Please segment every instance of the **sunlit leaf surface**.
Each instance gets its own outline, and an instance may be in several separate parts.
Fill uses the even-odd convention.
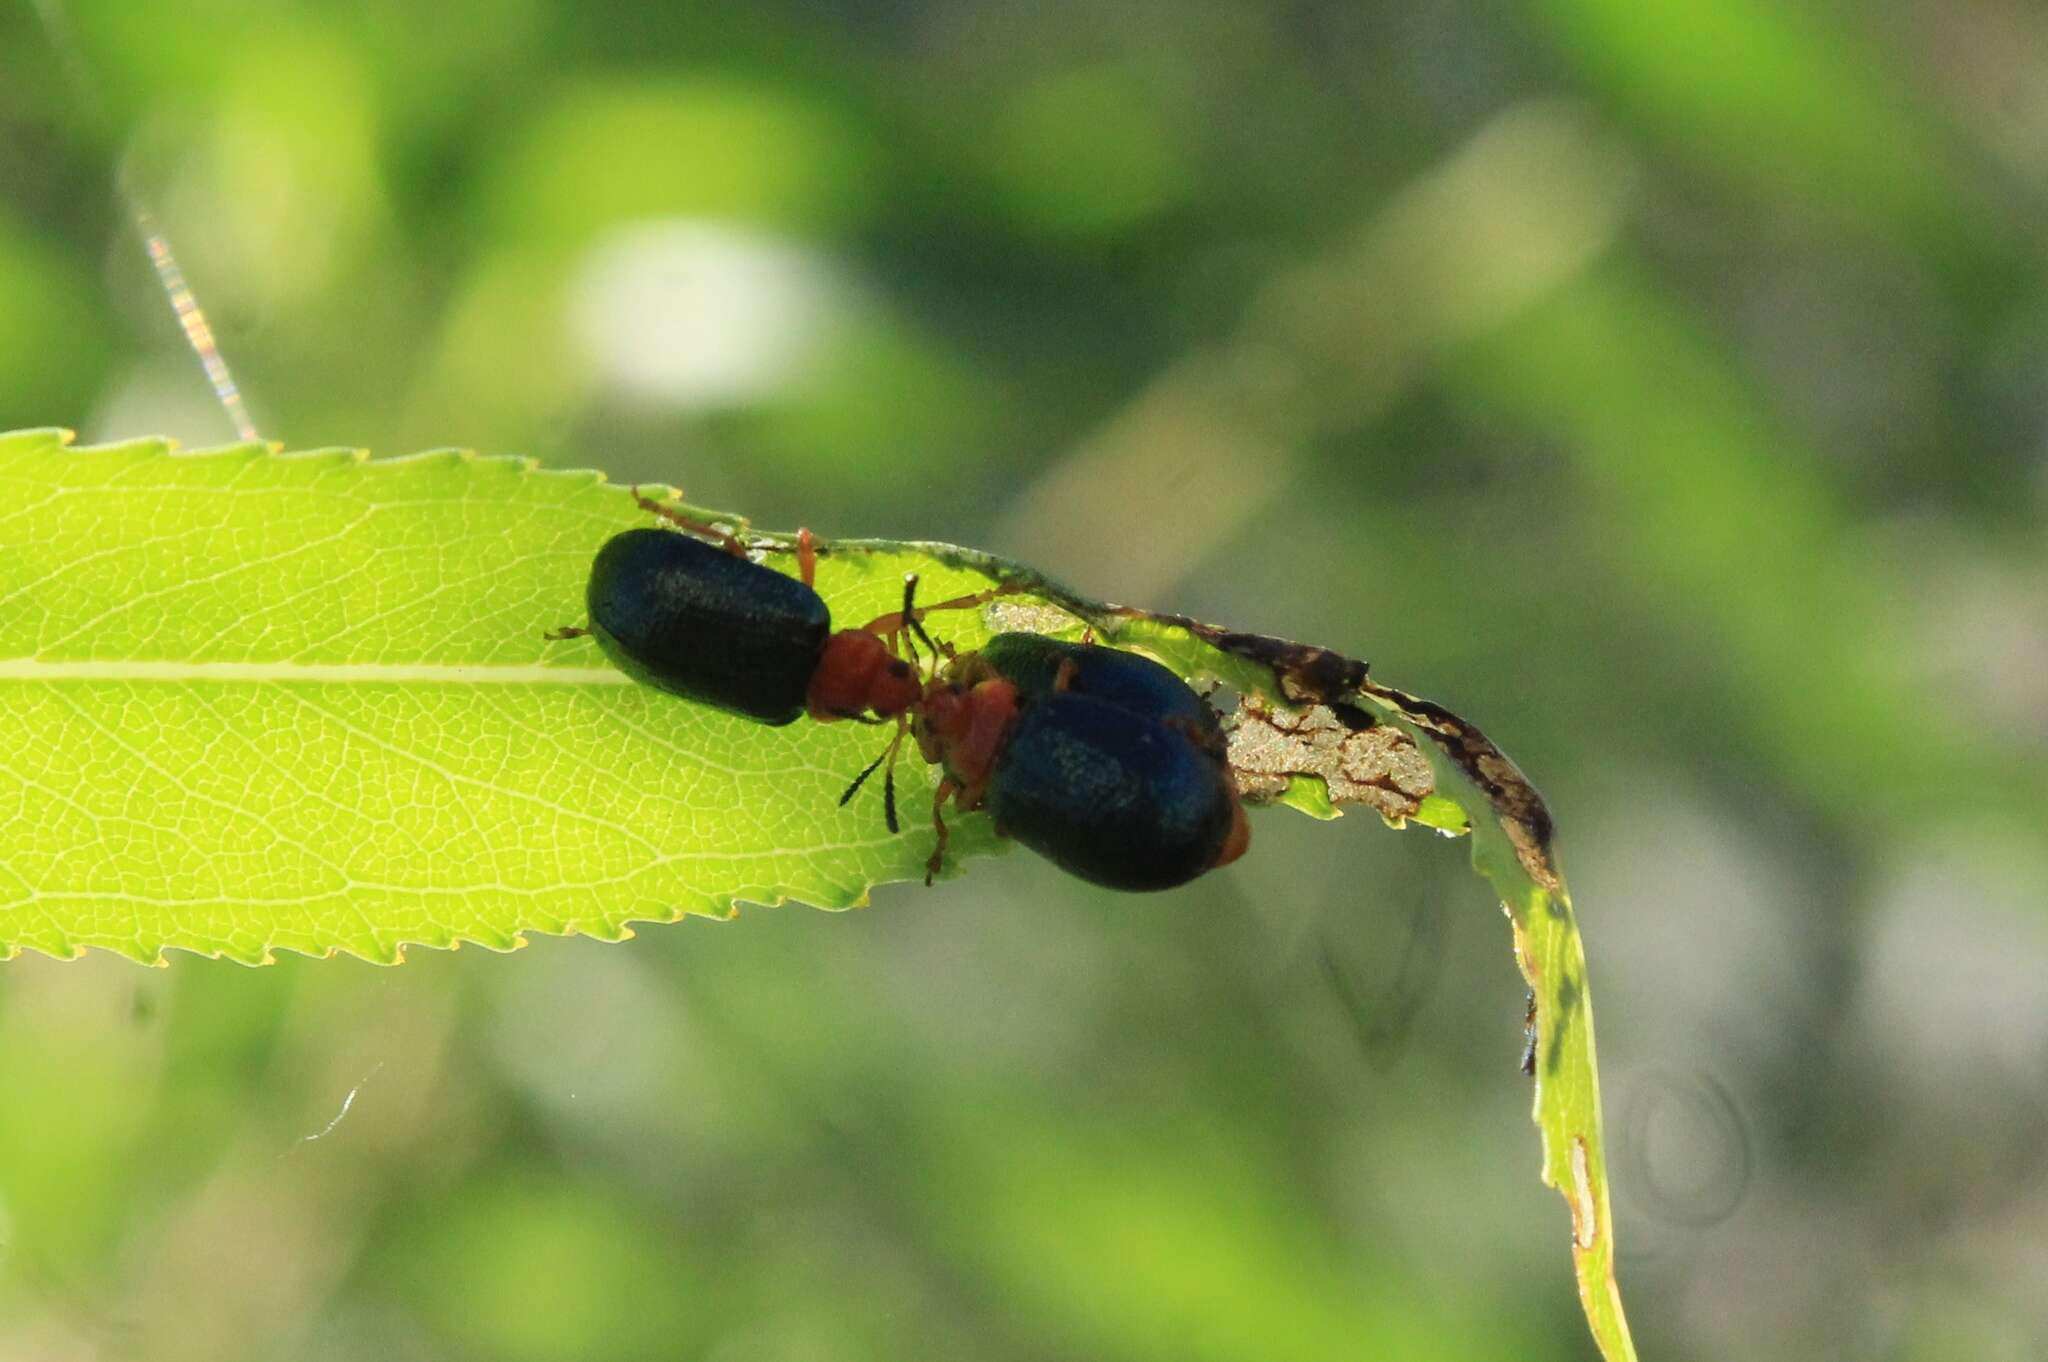
[[[877,739],[858,725],[765,728],[628,684],[588,642],[544,643],[547,628],[582,621],[582,584],[596,546],[643,515],[601,477],[448,453],[372,462],[342,451],[285,456],[241,448],[168,457],[157,443],[67,452],[52,433],[0,442],[7,505],[0,631],[8,714],[3,945],[65,955],[98,946],[147,960],[172,947],[258,961],[275,948],[393,959],[406,943],[512,945],[527,931],[621,936],[629,921],[729,911],[736,901],[852,906],[878,881],[921,876],[929,832],[889,836],[876,798],[835,805]],[[899,596],[904,563],[880,554],[826,561],[820,583],[842,619],[879,615]],[[922,769],[905,769],[905,808],[929,795]],[[949,570],[921,563],[940,591]],[[958,846],[986,846],[969,825]]]
[[[528,932],[623,936],[629,923],[787,900],[834,908],[863,903],[873,885],[923,877],[930,778],[915,761],[901,771],[906,832],[888,834],[873,790],[842,808],[837,796],[878,747],[876,730],[852,724],[765,728],[627,683],[586,640],[546,643],[545,630],[580,621],[583,580],[598,544],[646,515],[599,475],[447,452],[374,462],[348,450],[279,455],[255,446],[174,455],[162,441],[72,450],[61,431],[0,435],[0,680],[9,730],[0,769],[0,954],[108,949],[145,961],[173,948],[260,962],[279,949],[395,960],[407,944],[513,946]],[[1537,997],[1536,1115],[1544,1137],[1544,1175],[1569,1201],[1582,1301],[1608,1358],[1633,1356],[1616,1293],[1584,953],[1551,852],[1549,816],[1521,773],[1478,730],[1439,706],[1369,680],[1364,665],[1330,651],[1081,599],[1029,570],[950,546],[845,540],[825,546],[817,583],[843,625],[895,608],[906,571],[921,574],[926,601],[1004,588],[987,606],[934,616],[933,627],[963,649],[1004,627],[1082,632],[1156,655],[1187,677],[1237,693],[1232,755],[1249,796],[1328,816],[1347,805],[1473,837],[1475,861],[1510,910],[1517,958]],[[998,846],[984,818],[960,818],[952,847],[963,857]],[[772,562],[786,538],[754,534]]]

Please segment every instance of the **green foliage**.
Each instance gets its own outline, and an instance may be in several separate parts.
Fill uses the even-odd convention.
[[[602,478],[447,452],[371,463],[343,450],[280,457],[243,447],[168,458],[160,442],[65,452],[53,431],[0,442],[0,484],[12,509],[0,654],[8,658],[9,893],[0,947],[68,955],[95,945],[147,960],[169,947],[262,961],[274,948],[395,960],[404,944],[513,946],[524,931],[622,936],[631,920],[730,913],[736,901],[851,907],[877,882],[921,876],[929,835],[889,836],[873,796],[838,809],[835,798],[871,755],[873,732],[851,725],[767,729],[625,683],[587,641],[548,645],[544,630],[581,619],[582,582],[599,543],[644,516]],[[880,554],[828,559],[819,583],[842,618],[867,618],[892,608],[908,560]],[[920,764],[905,764],[905,807],[922,809],[931,789]],[[990,844],[977,819],[956,844],[964,855]],[[943,593],[962,573],[920,563]]]
[[[769,729],[627,683],[586,641],[544,642],[546,627],[577,618],[583,578],[599,544],[645,515],[603,477],[448,451],[376,462],[345,450],[282,455],[250,446],[174,455],[162,440],[71,450],[65,431],[0,435],[0,493],[12,509],[0,654],[11,761],[0,765],[11,897],[0,908],[0,955],[28,948],[67,957],[96,946],[148,961],[173,948],[260,963],[278,949],[396,961],[407,944],[515,946],[526,932],[623,937],[631,921],[732,913],[740,902],[854,906],[877,884],[921,875],[928,839],[886,834],[870,799],[839,807],[834,796],[875,745],[872,729],[811,723]],[[1327,652],[1085,601],[1026,570],[945,545],[825,544],[817,584],[842,621],[887,614],[913,569],[933,600],[1004,586],[993,605],[934,620],[958,648],[973,648],[1005,617],[1071,632],[1086,624],[1271,706],[1291,700],[1377,708],[1399,731],[1368,724],[1345,738],[1428,758],[1433,790],[1397,762],[1383,816],[1475,832],[1475,860],[1509,906],[1520,964],[1539,1000],[1537,1118],[1545,1139],[1544,1177],[1568,1197],[1585,1310],[1608,1358],[1632,1357],[1616,1296],[1585,963],[1539,801],[1505,757],[1456,715],[1375,682]],[[1299,773],[1279,797],[1328,818],[1341,789]],[[954,846],[961,856],[996,845],[984,818],[965,818]],[[931,777],[907,762],[902,795],[919,808]]]
[[[456,443],[688,490],[776,525],[990,544],[1091,591],[1338,645],[1492,723],[1559,812],[1574,917],[1503,884],[1540,957],[1582,922],[1594,972],[1631,1321],[1658,1359],[2041,1358],[2048,1330],[2024,1264],[2048,1235],[2036,1166],[2048,888],[2041,373],[2048,371],[2047,38],[2038,4],[1781,5],[1768,0],[1544,0],[1520,6],[1150,4],[857,6],[469,0],[414,6],[53,4],[0,6],[0,428],[58,422],[99,441],[162,430],[196,447],[227,436],[112,188],[117,175],[149,198],[269,439],[403,451]],[[1565,1216],[1534,1185],[1514,1065],[1522,995],[1460,847],[1261,812],[1251,858],[1166,899],[1117,899],[1019,854],[938,887],[876,890],[880,913],[755,912],[647,931],[629,948],[537,936],[522,953],[416,951],[399,971],[285,953],[261,971],[171,952],[169,969],[26,953],[0,968],[0,1315],[14,1351],[153,1359],[489,1355],[1123,1362],[1170,1353],[1188,1319],[1248,1356],[1554,1362],[1591,1356],[1565,1281]],[[648,386],[667,360],[730,361],[773,307],[701,287],[724,258],[678,250],[619,283],[622,252],[680,232],[769,247],[811,288],[780,366],[723,388]],[[81,97],[37,20],[67,17],[89,85]],[[1471,792],[1443,782],[1412,819],[1462,826]],[[1285,801],[1335,813],[1322,777],[1297,776]],[[1573,1188],[1563,1123],[1544,1163]],[[37,552],[17,518],[0,558]]]

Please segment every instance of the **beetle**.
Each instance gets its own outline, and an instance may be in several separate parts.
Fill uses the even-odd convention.
[[[944,770],[932,810],[939,840],[927,865],[927,883],[941,866],[947,837],[942,808],[949,797],[961,810],[989,809],[999,835],[1012,836],[1069,872],[1094,883],[1122,890],[1170,889],[1240,857],[1249,843],[1249,828],[1228,767],[1220,724],[1207,702],[1162,665],[1132,653],[1022,634],[1003,634],[980,650],[953,658],[945,676],[928,685],[912,719],[922,755]]]
[[[589,626],[552,631],[550,640],[590,635],[619,669],[646,685],[772,726],[787,725],[806,713],[819,720],[898,716],[917,702],[923,685],[916,671],[872,628],[832,631],[830,610],[814,588],[815,552],[808,530],[799,534],[799,578],[793,578],[750,560],[741,541],[639,494],[633,493],[641,507],[721,544],[656,526],[621,531],[600,547],[585,587]]]
[[[932,611],[977,605],[1002,589],[917,607],[915,576],[906,578],[903,608],[858,628],[832,631],[830,610],[814,588],[816,550],[807,529],[797,535],[798,575],[793,578],[752,561],[740,539],[635,492],[639,506],[677,526],[631,528],[608,539],[594,559],[586,589],[589,626],[554,630],[549,639],[591,636],[622,671],[646,685],[774,727],[801,717],[897,724],[896,736],[841,794],[843,806],[885,762],[884,807],[888,830],[898,832],[892,771],[905,737],[915,733],[921,755],[943,769],[932,812],[938,840],[927,864],[927,884],[941,868],[948,835],[941,808],[950,796],[961,810],[991,809],[998,828],[1082,878],[1120,889],[1167,889],[1238,857],[1249,831],[1228,770],[1223,734],[1213,709],[1169,669],[1134,653],[1016,633],[999,634],[981,649],[961,654],[932,641],[921,620]],[[922,680],[914,639],[922,640],[944,672]]]
[[[599,549],[586,584],[587,626],[555,629],[544,636],[552,641],[591,636],[619,669],[643,684],[771,726],[785,726],[805,714],[820,721],[898,722],[896,737],[848,786],[839,800],[845,805],[885,760],[884,811],[889,832],[898,832],[893,776],[895,759],[909,730],[906,713],[920,701],[924,686],[909,637],[913,632],[939,655],[919,620],[933,610],[965,608],[989,598],[986,593],[914,608],[916,577],[906,577],[903,609],[856,628],[832,631],[830,609],[814,589],[816,549],[808,528],[798,533],[796,579],[751,560],[744,541],[634,490],[636,504],[677,528],[639,527],[617,533]],[[897,655],[900,641],[913,660]]]
[[[1078,877],[1117,890],[1146,891],[1174,888],[1240,857],[1249,844],[1249,826],[1227,767],[1212,759],[1171,724],[1079,693],[1061,692],[1032,703],[1022,710],[994,766],[985,801],[998,832],[1018,840]]]

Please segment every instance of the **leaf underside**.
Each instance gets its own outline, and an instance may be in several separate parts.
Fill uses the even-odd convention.
[[[897,768],[904,835],[888,834],[871,791],[841,808],[840,791],[878,751],[884,731],[852,724],[763,727],[627,683],[588,640],[544,642],[545,630],[582,621],[583,580],[601,542],[648,517],[603,476],[451,451],[376,461],[346,449],[281,455],[259,445],[180,453],[160,439],[72,449],[67,431],[0,434],[0,959],[28,948],[68,959],[96,946],[149,962],[171,948],[259,963],[278,949],[398,961],[406,945],[514,947],[530,932],[622,938],[632,922],[732,914],[739,903],[858,906],[875,884],[922,878],[932,846],[930,774],[914,759]],[[1380,685],[1341,654],[1082,599],[1028,569],[944,544],[824,542],[816,583],[842,627],[893,611],[913,570],[924,601],[1003,589],[986,607],[947,613],[941,636],[964,651],[1000,629],[1028,628],[1130,646],[1239,695],[1231,756],[1247,796],[1330,817],[1348,804],[1473,837],[1473,856],[1513,920],[1516,957],[1537,998],[1536,1118],[1544,1136],[1544,1176],[1570,1203],[1581,1298],[1606,1358],[1634,1357],[1616,1291],[1584,954],[1539,797],[1480,731],[1438,706]],[[949,864],[1002,847],[982,816],[952,816]],[[771,564],[791,569],[790,541],[717,511],[692,512],[745,532]]]

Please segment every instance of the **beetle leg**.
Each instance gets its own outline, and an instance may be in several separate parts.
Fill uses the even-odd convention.
[[[1005,595],[1013,594],[1022,589],[1019,584],[1007,583],[990,589],[934,603],[916,606],[914,610],[894,612],[878,617],[862,627],[869,631],[885,635],[903,627],[904,618],[908,615],[919,621],[936,611],[970,609]],[[945,651],[926,639],[925,641],[937,651]]]
[[[1070,657],[1064,657],[1060,662],[1053,681],[1052,690],[1056,693],[1064,692],[1070,689],[1079,669],[1075,661]]]
[[[797,550],[800,580],[807,587],[814,586],[816,559],[815,539],[808,527],[800,527],[797,536]]]
[[[636,484],[630,491],[636,503],[647,512],[663,519],[690,533],[717,541],[729,552],[736,556],[745,557],[748,552],[747,545],[734,535],[709,523],[687,517],[670,505],[656,501],[644,495]]]
[[[542,634],[544,641],[560,641],[589,636],[591,631],[585,627],[565,626]]]
[[[945,801],[957,788],[951,777],[943,777],[936,790],[933,805],[933,819],[937,834],[935,847],[927,862],[925,882],[928,888],[942,867],[944,854],[949,838],[949,831],[942,815],[942,808]]]
[[[1007,594],[1012,594],[1019,589],[1016,585],[1007,584],[993,588],[926,605],[919,608],[919,616],[936,611],[972,608]]]

